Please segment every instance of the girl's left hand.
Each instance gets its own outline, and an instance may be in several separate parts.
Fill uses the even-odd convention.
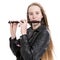
[[[20,21],[21,33],[22,35],[27,34],[27,20],[22,20]]]

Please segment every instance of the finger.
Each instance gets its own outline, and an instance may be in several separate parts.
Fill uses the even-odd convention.
[[[13,24],[11,22],[10,27],[10,31],[13,30]]]
[[[25,22],[23,20],[20,20],[20,25],[21,25]]]
[[[13,30],[16,30],[17,28],[17,23],[13,23]]]
[[[13,25],[17,25],[17,23],[13,23]]]
[[[24,23],[24,20],[22,20],[19,22]]]
[[[17,25],[17,23],[13,23],[13,26],[17,28],[18,23]]]
[[[10,23],[10,27],[14,26],[12,25],[14,24]]]
[[[10,33],[12,37],[13,31],[13,25],[14,24],[10,23]]]
[[[24,20],[25,23],[27,23],[27,20]]]

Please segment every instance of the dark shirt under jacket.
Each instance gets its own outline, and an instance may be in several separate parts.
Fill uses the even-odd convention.
[[[43,55],[47,48],[49,44],[50,36],[47,28],[43,25],[41,25],[41,26],[36,29],[37,30],[32,30],[32,28],[31,27],[27,29],[27,34],[20,36],[20,39],[17,40],[15,37],[12,41],[11,37],[9,40],[10,40],[10,47],[14,55],[16,56],[17,60],[40,60],[40,57]],[[19,44],[21,46],[16,46]]]

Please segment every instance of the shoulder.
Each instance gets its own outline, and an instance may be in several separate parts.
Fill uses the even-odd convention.
[[[41,30],[39,34],[42,36],[50,36],[50,34],[49,29],[45,27],[46,28],[42,29],[42,32]]]
[[[45,29],[45,31],[44,29],[42,33],[45,34],[49,34],[49,30],[47,29]]]
[[[45,42],[46,39],[46,42],[49,41],[50,37],[50,34],[48,29],[45,29],[45,31],[44,29],[40,35],[41,37]]]

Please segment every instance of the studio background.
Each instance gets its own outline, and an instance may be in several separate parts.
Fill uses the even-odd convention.
[[[51,32],[51,36],[53,41],[54,47],[54,53],[53,51],[54,55],[54,60],[60,60],[60,34],[59,36],[60,30],[60,7],[59,9],[60,3],[59,4],[60,1],[58,0],[0,0],[0,60],[16,60],[15,56],[13,54],[10,49],[9,44],[10,31],[9,28],[10,27],[8,23],[9,20],[17,20],[26,19],[26,13],[28,5],[33,2],[37,2],[41,4],[43,7],[47,15],[49,26]],[[18,39],[21,34],[20,33],[20,28],[18,28],[17,31],[17,37]]]

